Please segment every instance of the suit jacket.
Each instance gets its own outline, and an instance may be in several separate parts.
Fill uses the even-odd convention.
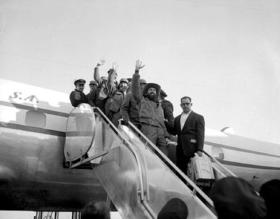
[[[202,151],[203,149],[204,142],[205,126],[204,117],[192,111],[188,117],[184,125],[182,131],[180,121],[181,115],[180,115],[175,118],[172,134],[177,134],[177,150],[183,151],[184,155],[188,157],[192,157],[194,153],[200,150]]]

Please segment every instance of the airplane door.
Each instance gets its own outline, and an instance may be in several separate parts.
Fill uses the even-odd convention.
[[[64,152],[66,162],[72,162],[77,160],[83,157],[87,152],[93,144],[95,132],[95,115],[90,105],[86,104],[80,104],[79,106],[73,109],[69,116],[67,123]]]

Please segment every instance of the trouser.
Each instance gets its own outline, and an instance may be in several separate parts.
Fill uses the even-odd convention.
[[[142,123],[141,126],[141,130],[144,135],[154,144],[167,156],[168,154],[166,142],[164,129],[162,127],[158,127],[145,124]]]
[[[176,165],[177,165],[179,169],[187,175],[188,165],[190,161],[190,160],[193,156],[193,154],[188,156],[185,155],[181,147],[177,145],[176,152]]]

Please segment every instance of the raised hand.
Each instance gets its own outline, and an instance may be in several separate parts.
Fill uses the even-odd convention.
[[[143,65],[142,61],[138,60],[136,62],[135,71],[139,71],[140,69],[144,68],[145,65]]]
[[[115,62],[113,63],[112,64],[112,69],[115,71],[113,72],[117,72],[118,66],[119,65]]]
[[[100,66],[105,64],[105,59],[100,59],[98,63],[97,62],[97,66]]]
[[[201,156],[204,154],[200,151],[197,151],[198,156],[202,157]]]

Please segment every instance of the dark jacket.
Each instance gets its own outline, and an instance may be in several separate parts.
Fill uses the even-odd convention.
[[[169,133],[170,131],[174,125],[174,120],[173,109],[174,111],[173,104],[171,102],[165,99],[164,99],[161,101],[161,105],[163,110],[165,122],[166,127],[168,131]]]
[[[266,219],[273,219],[280,218],[279,199],[280,201],[280,180],[278,179],[274,179],[269,181],[268,181],[261,186],[260,191],[260,195],[264,198],[267,208],[267,215]]]
[[[118,125],[118,121],[121,117],[121,113],[120,111],[125,95],[124,93],[120,91],[116,91],[112,96],[108,98],[105,104],[105,113],[107,117],[111,120],[113,124],[117,126]]]
[[[88,101],[86,95],[82,92],[75,89],[76,90],[72,91],[69,98],[70,98],[70,101],[73,107],[77,107],[79,104],[84,103],[88,103]]]
[[[123,103],[121,107],[121,114],[124,120],[127,121],[131,121],[133,124],[138,126],[140,124],[139,117],[139,113],[140,103],[136,101],[136,100],[133,96],[131,92],[129,93],[128,93],[124,99]]]
[[[243,179],[235,177],[227,177],[217,181],[213,186],[210,192],[210,198],[214,201],[215,208],[218,214],[218,219],[260,219],[265,217],[266,213],[266,207],[263,199],[259,196],[257,194],[249,183]]]
[[[89,92],[86,96],[88,100],[88,102],[92,107],[95,106],[95,102],[93,101],[95,101],[95,97],[96,95],[97,89],[94,90]]]
[[[177,116],[175,119],[173,128],[171,131],[172,134],[177,135],[177,149],[181,149],[186,157],[191,157],[195,154],[194,153],[200,150],[201,152],[203,149],[204,142],[205,128],[205,123],[204,118],[203,116],[192,111],[189,115],[182,130],[181,129],[180,121],[181,115]]]

